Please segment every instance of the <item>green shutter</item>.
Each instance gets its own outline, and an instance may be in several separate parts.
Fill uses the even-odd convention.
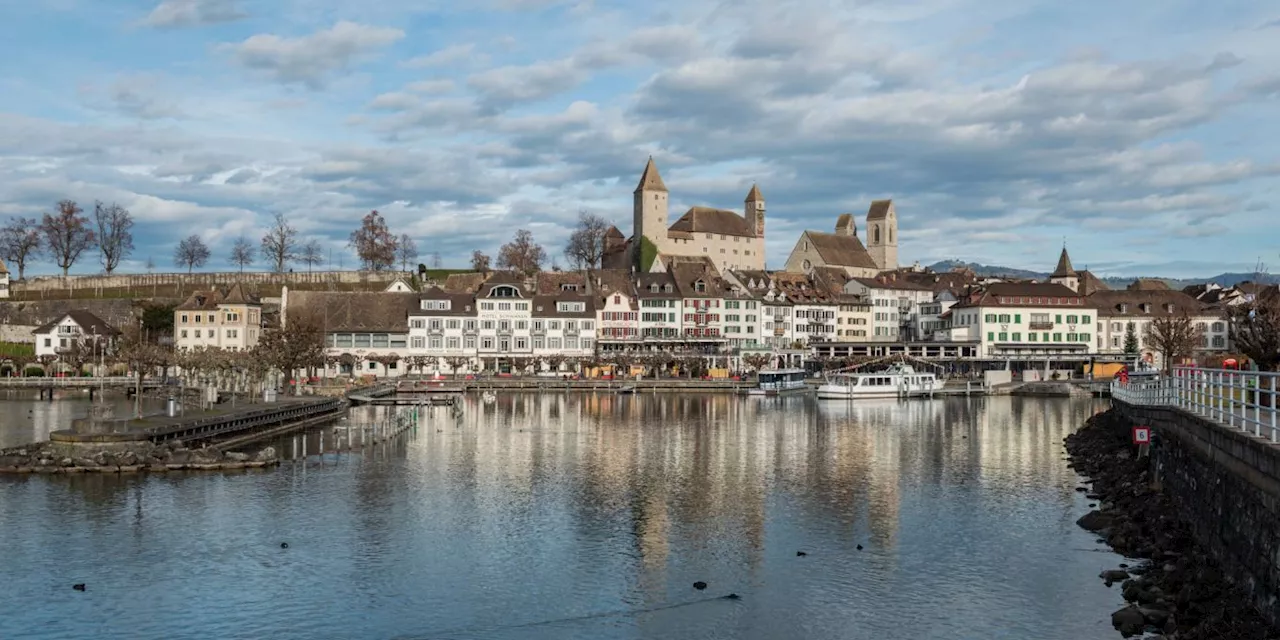
[[[994,342],[995,340],[995,336],[994,332],[988,332],[987,340],[990,342]]]
[[[1014,317],[1014,323],[1021,323],[1021,315],[1019,314],[1015,314]]]
[[[1017,332],[1016,332],[1012,334],[1012,341],[1015,342],[1020,342],[1021,340],[1021,334]]]
[[[1058,313],[1055,317],[1055,323],[1060,324],[1062,323],[1062,315]]]

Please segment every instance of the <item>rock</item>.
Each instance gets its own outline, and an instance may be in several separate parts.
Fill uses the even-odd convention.
[[[247,454],[239,452],[228,452],[224,455],[227,459],[235,462],[247,462],[252,458]]]
[[[1112,626],[1119,631],[1123,636],[1128,637],[1142,633],[1146,623],[1146,619],[1142,612],[1136,607],[1127,607],[1112,613]]]
[[[1120,569],[1102,571],[1099,577],[1108,583],[1121,582],[1129,578],[1128,572]]]
[[[185,449],[172,451],[167,461],[170,466],[174,465],[181,466],[190,463],[192,460],[192,455],[190,451]]]
[[[17,467],[26,465],[30,462],[26,456],[12,455],[0,456],[0,467]]]
[[[70,458],[63,458],[59,461],[58,466],[65,467],[70,467],[74,466],[74,461]]]
[[[203,464],[209,464],[218,462],[221,458],[220,453],[214,449],[203,448],[192,451],[192,456],[193,462]]]
[[[77,458],[74,460],[75,466],[80,467],[88,468],[102,466],[94,460],[90,458]]]
[[[1163,629],[1166,623],[1170,618],[1170,614],[1168,611],[1156,608],[1150,608],[1142,607],[1138,609],[1144,617],[1146,624]]]
[[[1083,516],[1077,520],[1077,525],[1089,531],[1099,531],[1112,525],[1114,518],[1110,515],[1100,511],[1094,510]]]
[[[268,446],[259,451],[255,457],[256,461],[268,462],[277,459],[277,453],[274,447]]]
[[[100,451],[91,456],[96,465],[103,466],[108,464],[107,455],[105,452]]]
[[[116,457],[116,464],[122,467],[129,466],[135,466],[139,462],[138,457],[135,453],[130,451],[131,452],[126,452]]]

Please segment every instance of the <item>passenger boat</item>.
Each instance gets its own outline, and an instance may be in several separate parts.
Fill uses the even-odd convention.
[[[848,371],[829,374],[826,378],[825,384],[819,386],[817,392],[819,399],[845,399],[911,397],[932,396],[934,392],[942,389],[943,383],[934,373],[918,372],[911,366],[904,364],[898,364],[881,371],[869,372]]]
[[[808,389],[806,381],[806,371],[798,368],[788,368],[786,369],[763,369],[758,372],[758,386],[745,390],[746,395],[760,395],[771,396],[804,391]]]

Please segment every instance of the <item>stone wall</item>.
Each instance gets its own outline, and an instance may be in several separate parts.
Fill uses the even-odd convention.
[[[136,288],[171,285],[182,285],[188,288],[226,286],[232,283],[283,285],[310,284],[349,284],[373,282],[390,282],[400,276],[408,277],[405,273],[397,271],[372,272],[364,271],[326,271],[306,272],[281,273],[263,272],[242,272],[170,273],[99,275],[51,276],[33,277],[11,284],[13,291],[46,291],[96,289],[103,288]]]
[[[1218,561],[1229,579],[1251,595],[1255,604],[1269,621],[1280,625],[1280,448],[1241,431],[1220,426],[1177,409],[1132,406],[1116,401],[1115,407],[1136,424],[1146,424],[1153,428],[1156,439],[1152,447],[1153,474],[1191,524],[1198,542]]]

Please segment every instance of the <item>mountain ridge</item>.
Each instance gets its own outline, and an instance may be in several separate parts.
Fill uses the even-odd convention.
[[[1230,287],[1245,281],[1261,282],[1271,284],[1280,282],[1280,278],[1267,274],[1236,272],[1225,272],[1213,276],[1200,278],[1171,278],[1155,276],[1144,276],[1140,278],[1164,281],[1173,289],[1181,289],[1187,286],[1199,284],[1214,283],[1224,287]],[[1022,278],[1029,279],[1047,279],[1051,273],[955,260],[942,260],[926,267],[937,272],[945,272],[962,267],[971,269],[979,276]],[[1113,289],[1123,289],[1139,278],[1135,277],[1099,277],[1100,280]]]

